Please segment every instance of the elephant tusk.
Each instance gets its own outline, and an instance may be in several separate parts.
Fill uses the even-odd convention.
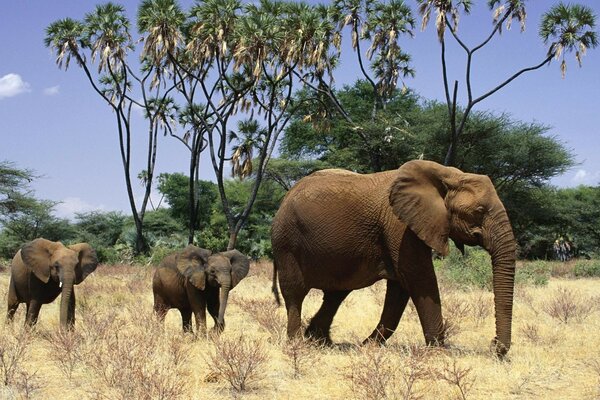
[[[59,288],[62,288],[63,282],[61,281],[59,281]]]

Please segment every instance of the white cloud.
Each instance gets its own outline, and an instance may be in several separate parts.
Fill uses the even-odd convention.
[[[5,98],[12,97],[30,91],[30,86],[28,82],[23,81],[20,75],[12,73],[10,73],[0,78],[0,99]]]
[[[43,94],[47,96],[51,96],[59,94],[59,92],[60,86],[58,85],[50,87],[44,89],[43,92]]]
[[[571,179],[571,182],[576,185],[598,185],[600,182],[600,171],[595,171],[591,172],[583,169],[579,169]]]
[[[95,211],[95,210],[104,211],[105,207],[102,205],[93,205],[88,203],[80,198],[76,197],[68,197],[64,199],[63,198],[62,202],[55,207],[55,215],[61,218],[74,219],[76,213]]]
[[[587,171],[583,170],[584,169],[579,169],[576,173],[572,180],[575,183],[583,183],[588,175]]]

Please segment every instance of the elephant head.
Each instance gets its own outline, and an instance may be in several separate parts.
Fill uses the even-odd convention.
[[[464,250],[464,245],[481,245],[491,256],[493,271],[493,288],[495,301],[496,335],[493,344],[497,353],[503,355],[509,350],[511,342],[511,329],[516,250],[516,244],[507,213],[491,181],[487,176],[467,173],[429,161],[416,160],[408,162],[399,168],[397,177],[391,187],[389,198],[393,211],[413,232],[431,248],[443,255],[448,254],[448,238],[452,239],[460,250]]]
[[[204,290],[206,285],[206,265],[208,262],[209,256],[213,253],[209,250],[192,245],[189,245],[177,255],[176,264],[178,270],[192,285],[201,290]]]
[[[68,307],[73,293],[73,285],[79,284],[91,273],[96,269],[98,262],[95,250],[87,243],[80,243],[66,247],[61,243],[40,238],[32,241],[23,246],[21,250],[21,256],[26,265],[30,268],[32,273],[42,282],[47,283],[51,279],[59,283],[62,289],[60,309],[60,322],[62,326],[67,326],[67,321],[73,319],[69,313],[74,311]]]
[[[249,272],[250,259],[236,249],[219,253],[209,256],[207,268],[208,283],[213,286],[218,286],[221,288],[220,293],[220,298],[218,320],[219,325],[223,327],[224,315],[230,290],[234,288]]]

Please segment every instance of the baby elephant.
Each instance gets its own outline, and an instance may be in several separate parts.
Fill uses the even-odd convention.
[[[75,295],[73,286],[80,283],[91,273],[95,270],[98,263],[95,251],[86,243],[82,243],[66,246],[59,242],[53,242],[42,238],[38,238],[26,244],[17,252],[12,261],[11,268],[11,274],[8,293],[8,302],[7,321],[11,322],[20,303],[26,303],[27,307],[25,324],[34,325],[37,321],[41,305],[51,303],[62,293],[60,308],[60,323],[62,328],[72,328],[75,321]]]
[[[250,259],[240,252],[234,250],[213,254],[208,250],[197,247],[193,245],[189,245],[179,253],[171,254],[165,258],[155,272],[153,279],[154,309],[160,320],[164,320],[167,311],[172,308],[177,308],[181,313],[184,332],[192,332],[191,319],[191,313],[195,315],[197,334],[206,335],[206,308],[215,322],[214,330],[218,335],[224,328],[225,324],[224,317],[229,292],[248,274]]]

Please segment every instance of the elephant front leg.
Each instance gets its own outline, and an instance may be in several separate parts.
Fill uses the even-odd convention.
[[[424,267],[421,271],[417,271],[409,280],[411,298],[414,304],[421,323],[425,339],[427,345],[444,345],[444,330],[439,291],[435,274],[434,275],[433,265],[429,257],[429,262],[421,266]]]
[[[363,342],[363,344],[373,341],[383,344],[395,331],[403,314],[410,296],[408,291],[403,288],[400,282],[388,280],[384,305],[380,319],[375,329]]]
[[[188,299],[190,303],[191,309],[194,315],[196,323],[196,335],[203,337],[206,337],[207,326],[206,321],[206,301],[204,292],[196,288],[191,285],[187,285],[187,289]]]
[[[36,299],[31,299],[27,307],[27,311],[25,323],[28,326],[32,326],[36,324],[37,322],[42,303]]]
[[[179,310],[182,318],[182,324],[183,332],[186,333],[193,333],[191,317],[192,317],[192,313],[191,311],[186,309],[187,310]]]

